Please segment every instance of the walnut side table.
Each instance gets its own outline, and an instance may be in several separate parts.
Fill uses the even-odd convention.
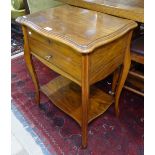
[[[27,67],[35,86],[36,94],[36,100],[39,105],[40,101],[40,91],[46,94],[55,105],[74,119],[82,128],[82,146],[87,147],[87,125],[95,118],[104,113],[113,102],[115,103],[115,109],[117,116],[119,112],[118,103],[121,91],[129,69],[131,60],[130,59],[130,42],[133,30],[137,25],[134,21],[118,18],[105,14],[80,8],[66,5],[53,8],[25,16],[19,17],[15,20],[22,25],[24,36],[24,55]],[[48,67],[61,75],[47,84],[42,86],[39,86],[31,58],[32,54],[35,57]],[[116,70],[122,64],[122,72],[116,89],[115,96],[111,96],[93,85],[95,83],[103,79]]]

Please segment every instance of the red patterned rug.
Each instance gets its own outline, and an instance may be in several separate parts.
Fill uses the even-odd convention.
[[[123,90],[120,100],[120,118],[116,118],[114,114],[114,106],[112,105],[105,113],[95,120],[89,125],[88,132],[88,145],[87,149],[83,150],[80,147],[81,141],[81,137],[80,128],[77,123],[68,116],[61,111],[51,103],[45,95],[41,94],[41,109],[35,104],[34,95],[34,87],[26,68],[25,63],[22,56],[12,60],[12,96],[14,103],[14,105],[23,115],[35,132],[40,138],[44,144],[51,154],[62,155],[60,154],[69,155],[134,155],[143,155],[144,153],[144,99],[141,97],[130,92]],[[34,59],[35,66],[37,74],[39,78],[41,85],[46,83],[50,80],[54,78],[58,75],[46,67],[38,61]],[[110,87],[106,80],[97,83],[98,87],[106,89],[107,91]]]
[[[11,29],[11,56],[15,55],[16,54],[20,53],[24,51],[23,46],[23,38],[22,34],[17,34],[19,33],[13,32]]]

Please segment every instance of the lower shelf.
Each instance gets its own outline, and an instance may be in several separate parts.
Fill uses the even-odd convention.
[[[82,107],[81,100],[82,102],[81,95],[81,87],[69,80],[61,76],[58,77],[47,84],[41,87],[41,90],[53,103],[54,104],[63,111],[70,116],[81,126],[82,120]],[[88,123],[89,123],[94,119],[105,112],[108,108],[113,102],[113,97],[105,93],[101,90],[100,89],[95,87],[96,86],[91,86],[90,91],[90,101],[89,106]]]

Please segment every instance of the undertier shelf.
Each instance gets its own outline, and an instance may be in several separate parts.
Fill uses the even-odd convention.
[[[61,76],[58,77],[51,81],[47,84],[41,87],[41,90],[53,103],[55,105],[60,109],[70,116],[81,126],[82,122],[82,104],[81,91],[81,87],[76,84],[68,79]],[[103,91],[96,87],[95,86],[91,86],[90,89],[90,99],[88,117],[88,123],[89,123],[94,119],[105,112],[108,108],[113,102],[113,97],[108,94],[104,93]]]

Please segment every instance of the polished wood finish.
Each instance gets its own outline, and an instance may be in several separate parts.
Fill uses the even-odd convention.
[[[139,95],[144,96],[144,75],[143,71],[139,71],[134,67],[138,64],[144,65],[144,37],[143,32],[141,35],[137,36],[136,35],[136,39],[132,40],[131,47],[131,59],[133,63],[132,63],[127,80],[126,81],[126,85],[125,83],[124,88],[135,93]],[[112,88],[112,93],[114,88],[116,86],[117,82],[116,82],[118,79],[117,75],[119,75],[119,72],[115,71],[118,73],[115,73],[113,77]]]
[[[128,78],[126,80],[126,85],[125,83],[124,88],[130,91],[139,95],[144,96],[144,76],[142,72],[134,70],[134,71],[130,69],[129,73],[128,74]],[[113,76],[112,87],[112,91],[111,89],[110,94],[112,94],[113,95],[115,91],[116,87],[118,83],[118,80],[120,75],[120,71],[118,69],[114,72]]]
[[[136,27],[138,25],[133,21],[120,18],[119,18],[105,14],[88,10],[70,6],[68,5],[65,5],[53,8],[43,11],[35,13],[28,15],[24,18],[23,17],[19,17],[15,20],[21,24],[31,28],[31,29],[48,38],[55,41],[60,42],[74,49],[76,52],[81,53],[88,53],[93,52],[94,49],[100,46],[108,43],[122,36],[132,29]]]
[[[140,55],[131,51],[131,57],[132,61],[134,61],[141,64],[144,64],[144,55]]]
[[[85,148],[87,145],[87,136],[88,116],[89,106],[90,98],[89,100],[90,90],[90,71],[89,66],[90,68],[90,62],[89,55],[87,54],[83,55],[82,56],[82,82],[81,80],[82,86],[82,146]]]
[[[119,78],[120,78],[118,82],[118,87],[116,88],[115,99],[115,108],[116,116],[119,116],[119,98],[123,87],[127,77],[130,67],[131,62],[130,49],[130,45],[132,34],[132,32],[130,32],[128,36],[127,45],[125,51],[124,60],[122,65],[121,74]]]
[[[123,63],[124,56],[124,52],[126,47],[126,44],[128,37],[129,34],[128,33],[123,36],[112,42],[106,45],[96,49],[95,52],[91,53],[90,56],[91,69],[90,74],[90,84],[96,83],[97,82],[108,76],[110,73],[114,72],[116,68]]]
[[[56,70],[59,74],[63,74],[60,72],[64,72],[73,78],[75,82],[79,84],[81,81],[81,55],[70,48],[65,46],[63,44],[48,40],[46,38],[42,37],[39,34],[35,35],[37,34],[33,31],[29,30],[28,32],[32,35],[29,35],[30,49],[32,53],[32,54],[37,55],[41,58],[47,60],[44,62],[47,62],[51,64],[61,70],[61,71]]]
[[[111,95],[114,95],[116,88],[117,84],[120,74],[120,68],[118,68],[114,71],[113,75],[112,86],[112,90],[110,92]]]
[[[56,106],[76,120],[81,127],[82,131],[82,145],[85,149],[87,145],[87,133],[88,123],[105,112],[108,107],[115,101],[116,112],[118,115],[118,104],[119,98],[126,76],[130,62],[130,52],[129,47],[132,31],[137,25],[134,21],[118,18],[105,14],[66,5],[62,6],[32,14],[25,17],[19,17],[16,21],[22,24],[24,28],[25,39],[25,43],[28,43],[25,49],[25,53],[29,53],[33,55],[44,64],[53,70],[62,75],[51,82],[41,87],[41,91],[45,93]],[[109,95],[91,85],[101,80],[110,74],[120,66],[126,63],[122,70],[122,74],[117,87],[115,97]],[[36,78],[32,73],[31,75],[34,79]],[[32,63],[26,65],[32,66]],[[36,80],[34,80],[35,86],[36,84]],[[38,91],[38,86],[36,90]]]
[[[44,85],[40,88],[42,92],[47,95],[52,102],[63,111],[73,118],[81,127],[83,124],[83,119],[87,120],[87,123],[89,123],[97,117],[104,113],[108,108],[114,101],[113,97],[108,94],[104,93],[103,91],[98,88],[94,86],[91,86],[90,89],[89,105],[89,109],[87,113],[88,117],[87,119],[83,118],[83,114],[82,110],[85,103],[89,101],[83,101],[83,104],[81,104],[81,98],[83,93],[86,93],[82,91],[80,86],[79,86],[70,80],[61,76],[58,76],[58,77],[48,83]]]
[[[143,71],[139,71],[136,69],[134,69],[134,64],[132,68],[131,66],[131,70],[130,70],[128,79],[127,79],[125,87],[126,89],[131,91],[142,96],[144,96],[144,75]],[[139,64],[144,65],[144,35],[141,35],[132,41],[131,52],[131,58],[132,62],[134,62],[135,64],[135,62]],[[129,86],[128,84],[129,82]],[[134,78],[131,78],[132,77]]]
[[[35,72],[32,60],[32,56],[30,51],[29,44],[27,31],[25,26],[22,26],[22,28],[24,36],[24,57],[26,64],[28,70],[34,84],[36,93],[35,95],[36,101],[39,106],[40,102],[40,98],[39,85],[38,79],[36,75],[36,72]]]
[[[144,23],[144,0],[59,0],[59,1],[73,5],[79,7],[85,8],[87,9],[96,11],[109,14],[112,15],[129,19],[139,22]]]

